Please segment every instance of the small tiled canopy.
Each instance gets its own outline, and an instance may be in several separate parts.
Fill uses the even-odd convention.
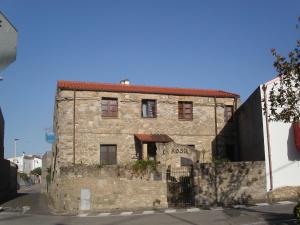
[[[167,135],[163,134],[135,134],[134,136],[139,140],[142,142],[154,142],[163,143],[170,142],[174,141]]]

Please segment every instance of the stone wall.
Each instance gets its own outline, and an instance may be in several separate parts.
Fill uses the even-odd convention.
[[[129,167],[119,166],[107,166],[103,167],[99,166],[81,166],[79,165],[74,167],[64,167],[60,169],[60,176],[53,180],[49,190],[49,198],[50,202],[55,209],[59,210],[76,211],[81,210],[81,189],[89,189],[91,194],[90,203],[90,210],[99,210],[104,211],[106,210],[119,209],[152,208],[152,207],[161,208],[167,207],[167,191],[165,179],[158,175],[155,176],[149,172],[142,175],[135,174]]]
[[[50,174],[51,160],[52,153],[53,152],[49,151],[45,153],[42,158],[42,166],[41,183],[41,193],[47,193],[48,189],[48,182],[50,178]]]
[[[195,169],[195,194],[196,192],[195,200],[197,205],[207,205],[218,204],[222,205],[239,204],[250,204],[254,202],[266,201],[266,189],[265,166],[264,162],[256,161],[258,162],[229,162],[213,164],[209,163],[199,165],[199,167]]]
[[[268,193],[268,199],[270,202],[277,201],[282,201],[286,200],[299,201],[300,197],[300,186],[284,186],[286,187],[277,188],[269,192]]]
[[[76,91],[75,106],[75,113],[73,113],[74,99],[74,92],[66,90],[59,90],[56,97],[55,115],[54,124],[57,141],[53,149],[55,153],[54,155],[58,168],[60,164],[69,163],[73,161],[73,139],[75,143],[75,163],[88,165],[99,164],[100,160],[100,144],[117,144],[117,162],[121,164],[132,161],[136,154],[134,134],[138,133],[155,134],[168,134],[176,143],[186,145],[195,145],[195,149],[201,152],[200,162],[211,162],[212,156],[213,142],[216,137],[215,130],[215,122],[217,123],[218,133],[220,134],[225,125],[224,116],[224,105],[234,105],[234,98],[217,98],[217,108],[216,106],[217,122],[215,119],[215,107],[214,98],[209,97],[181,96],[150,94],[126,93],[101,92],[85,91]],[[103,118],[101,115],[101,97],[118,98],[118,118]],[[141,99],[157,99],[157,118],[141,118]],[[188,121],[178,119],[178,101],[193,101],[193,121]],[[230,139],[234,139],[235,133],[226,136],[222,134],[218,146],[219,147]],[[75,114],[75,132],[73,117]],[[75,134],[73,137],[73,130]]]

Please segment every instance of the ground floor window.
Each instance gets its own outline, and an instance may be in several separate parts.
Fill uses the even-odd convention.
[[[100,145],[100,164],[105,165],[110,165],[117,164],[117,145]]]

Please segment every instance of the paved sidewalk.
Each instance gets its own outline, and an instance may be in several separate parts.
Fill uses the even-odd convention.
[[[137,210],[125,210],[121,211],[119,210],[101,212],[102,211],[95,211],[91,212],[87,211],[78,213],[76,217],[98,217],[121,216],[143,215],[162,214],[185,213],[199,212],[218,211],[230,212],[231,210],[232,212],[236,211],[246,211],[250,212],[255,211],[255,212],[264,211],[277,208],[280,208],[280,206],[286,206],[290,208],[294,208],[293,207],[296,203],[297,202],[287,201],[281,201],[273,204],[265,203],[259,203],[251,206],[241,205],[234,205],[230,207],[213,207],[209,209],[203,209],[194,207],[188,208],[175,209],[171,208],[163,209],[159,209]]]
[[[45,215],[36,215],[27,213],[18,215],[0,214],[0,225],[53,225],[142,225],[151,225],[155,224],[172,225],[243,225],[277,225],[281,224],[290,225],[297,225],[296,221],[292,214],[292,211],[294,204],[277,204],[274,205],[232,208],[215,208],[211,210],[196,210],[195,208],[187,209],[174,210],[170,209],[159,212],[142,211],[140,212],[128,211],[120,212],[117,214],[102,213],[93,215],[88,214],[79,216]]]

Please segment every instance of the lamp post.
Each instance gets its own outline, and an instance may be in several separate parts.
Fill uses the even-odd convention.
[[[16,159],[17,145],[17,141],[21,139],[15,138],[14,139],[14,156]]]

